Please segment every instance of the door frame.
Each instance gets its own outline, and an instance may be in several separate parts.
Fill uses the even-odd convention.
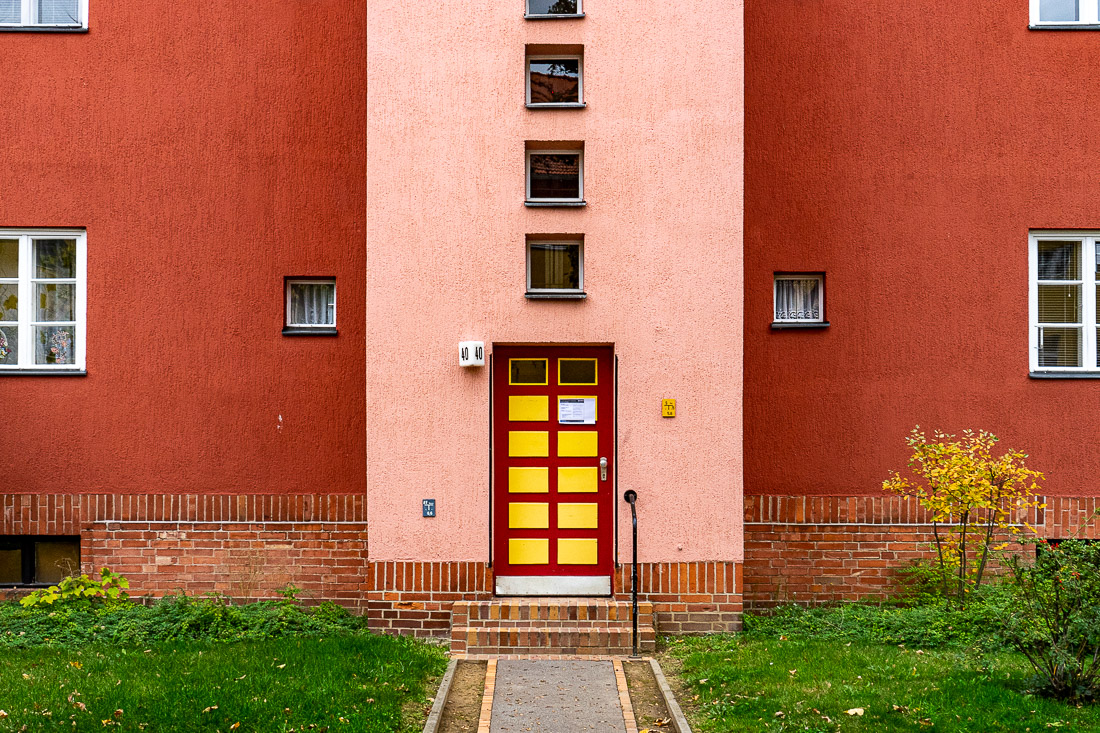
[[[546,597],[561,596],[584,597],[613,597],[615,590],[615,574],[619,566],[618,554],[619,544],[618,530],[619,422],[618,356],[613,342],[493,342],[489,357],[489,488],[488,567],[494,569],[496,546],[499,539],[495,526],[497,519],[495,505],[497,497],[496,467],[499,460],[505,459],[494,451],[496,436],[496,417],[494,413],[501,397],[495,388],[496,352],[498,347],[526,347],[548,349],[578,347],[607,348],[612,382],[610,392],[612,402],[611,419],[611,438],[612,444],[610,513],[611,519],[611,557],[607,575],[568,576],[539,576],[499,575],[494,571],[493,595],[499,597]]]

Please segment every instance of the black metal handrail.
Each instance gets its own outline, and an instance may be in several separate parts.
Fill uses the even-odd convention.
[[[637,546],[638,530],[636,508],[637,492],[631,489],[624,492],[623,498],[631,505],[633,538],[632,549],[632,565],[631,584],[632,606],[632,657],[638,657],[638,556]]]

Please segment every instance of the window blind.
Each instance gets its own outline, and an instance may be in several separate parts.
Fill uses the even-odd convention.
[[[38,16],[37,23],[42,24],[52,24],[75,25],[80,24],[79,11],[79,0],[37,0],[38,8]]]
[[[0,0],[0,23],[21,23],[21,4],[20,0]]]

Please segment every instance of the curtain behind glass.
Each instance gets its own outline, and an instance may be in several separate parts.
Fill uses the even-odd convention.
[[[775,320],[820,320],[821,316],[820,305],[820,280],[814,279],[775,279]]]
[[[38,0],[38,24],[61,24],[72,25],[79,24],[78,0]]]
[[[0,23],[21,23],[21,0],[0,0]]]
[[[327,326],[334,326],[334,310],[335,288],[334,284],[318,283],[291,283],[291,310],[290,325]]]

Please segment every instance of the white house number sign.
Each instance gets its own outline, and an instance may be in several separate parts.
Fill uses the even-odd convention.
[[[485,362],[485,357],[484,342],[476,341],[465,341],[459,343],[459,365],[465,367],[484,366]]]

